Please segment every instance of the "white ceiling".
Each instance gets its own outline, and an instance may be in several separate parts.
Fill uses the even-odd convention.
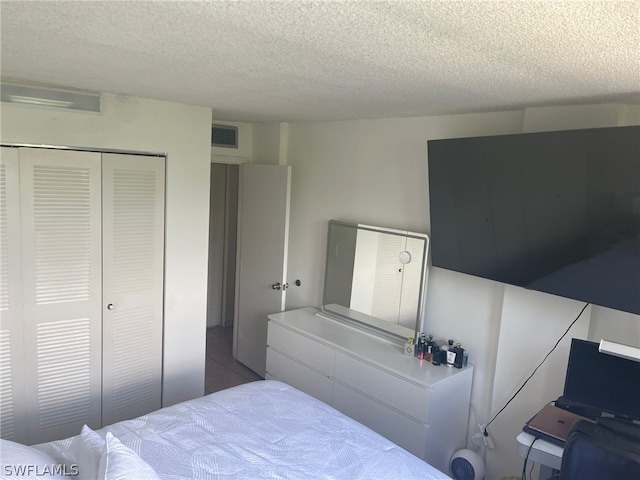
[[[421,116],[515,109],[530,106],[617,102],[640,103],[640,0],[628,1],[303,1],[278,1],[140,2],[128,1],[40,2],[1,0],[1,75],[6,78],[213,107],[215,119],[241,121],[296,121]]]

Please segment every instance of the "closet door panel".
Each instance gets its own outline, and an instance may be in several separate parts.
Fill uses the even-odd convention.
[[[103,422],[107,424],[138,416],[161,407],[163,299],[164,227],[164,158],[129,155],[103,154],[103,286],[104,290],[103,321],[104,354],[103,363]]]
[[[19,166],[18,149],[2,147],[0,158],[0,434],[1,438],[26,443],[26,423],[24,361],[22,315],[22,289],[19,181]]]
[[[22,239],[24,345],[27,352],[25,379],[29,393],[26,403],[29,412],[27,437],[29,443],[38,443],[77,434],[84,423],[97,429],[101,424],[101,228],[101,159],[98,153],[20,148],[20,188]]]
[[[402,265],[399,260],[399,252],[404,251],[405,241],[403,236],[381,235],[378,240],[377,260],[374,279],[373,296],[373,302],[371,311],[371,315],[383,320],[394,323],[398,323],[402,282]]]

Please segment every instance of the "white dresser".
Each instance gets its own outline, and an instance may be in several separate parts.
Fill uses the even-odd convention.
[[[281,380],[321,400],[374,430],[446,473],[451,455],[466,444],[473,366],[459,369],[433,365],[403,354],[401,347],[339,321],[317,315],[318,309],[310,307],[269,315],[267,349],[266,378]]]

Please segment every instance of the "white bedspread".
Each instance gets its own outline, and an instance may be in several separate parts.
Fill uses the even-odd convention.
[[[97,431],[103,436],[109,431],[151,465],[162,479],[313,479],[324,478],[347,479],[445,479],[449,477],[366,427],[341,414],[329,406],[283,383],[275,381],[257,381],[163,409],[135,419],[118,423]],[[37,445],[39,449],[70,464],[74,461],[68,449],[71,439]]]

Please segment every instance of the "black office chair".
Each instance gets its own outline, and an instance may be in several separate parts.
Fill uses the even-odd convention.
[[[640,425],[625,421],[612,418],[599,418],[596,423],[585,420],[580,420],[573,425],[564,447],[559,480],[604,480],[608,479],[623,480],[640,480]]]

